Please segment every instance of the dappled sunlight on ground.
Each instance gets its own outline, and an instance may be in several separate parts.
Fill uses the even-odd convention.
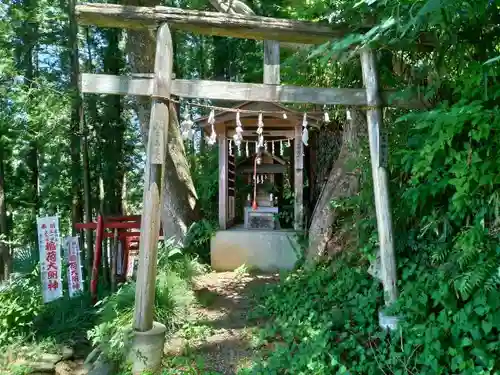
[[[180,356],[193,359],[206,371],[214,371],[220,374],[235,374],[242,368],[247,367],[256,352],[251,344],[252,331],[258,327],[260,322],[249,318],[249,313],[252,309],[252,295],[260,288],[268,284],[276,283],[279,278],[276,274],[256,275],[236,271],[232,272],[211,273],[200,276],[196,279],[194,288],[198,302],[191,310],[188,324],[168,340],[165,349],[167,361],[174,356]]]

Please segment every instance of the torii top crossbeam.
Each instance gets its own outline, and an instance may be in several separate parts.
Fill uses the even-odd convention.
[[[316,44],[339,38],[352,31],[344,25],[322,25],[312,22],[281,19],[249,15],[236,15],[158,6],[154,7],[141,7],[110,4],[96,4],[84,3],[76,6],[76,14],[80,24],[135,29],[149,28],[165,22],[171,27],[187,31],[204,34],[255,39],[261,39],[310,44]],[[362,89],[348,88],[333,88],[301,87],[282,85],[273,85],[273,91],[264,85],[244,83],[198,80],[172,80],[171,94],[185,98],[201,98],[217,100],[229,99],[233,101],[255,101],[283,103],[307,103],[323,105],[345,105],[361,106],[367,104],[366,91]],[[139,77],[122,77],[110,75],[84,74],[81,78],[81,89],[83,93],[92,93],[149,96],[154,94],[153,75],[143,74]],[[380,93],[383,104],[387,106],[409,108],[425,108],[426,104],[421,96],[410,93],[403,95],[394,91],[385,91]],[[356,31],[364,31],[361,27]],[[228,99],[228,92],[232,93]]]
[[[362,27],[352,28],[345,24],[327,25],[306,21],[291,20],[251,15],[227,14],[214,12],[191,10],[161,6],[149,7],[126,6],[113,4],[103,4],[83,3],[76,6],[76,14],[80,24],[133,29],[142,29],[155,26],[166,21],[173,28],[203,34],[262,40],[276,40],[282,42],[287,42],[307,44],[318,44],[342,37],[350,33],[368,31],[371,27]],[[420,45],[429,46],[436,45],[433,37],[427,34],[420,34]]]

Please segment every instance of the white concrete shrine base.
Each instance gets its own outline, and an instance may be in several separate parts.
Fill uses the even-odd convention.
[[[278,230],[267,230],[234,228],[216,232],[215,236],[211,238],[211,266],[216,271],[232,271],[243,265],[263,271],[289,270],[293,268],[298,259],[299,247],[296,240],[294,231]]]

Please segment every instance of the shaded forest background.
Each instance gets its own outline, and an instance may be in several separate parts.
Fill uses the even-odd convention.
[[[37,260],[35,224],[37,215],[60,215],[63,234],[73,232],[73,223],[95,219],[98,213],[105,215],[139,214],[144,156],[143,141],[144,129],[148,121],[148,100],[128,97],[89,95],[82,97],[78,91],[78,73],[85,72],[116,74],[152,70],[151,62],[154,54],[148,45],[140,44],[148,53],[142,53],[134,43],[146,36],[113,29],[77,28],[72,9],[75,2],[28,1],[11,3],[3,1],[1,9],[1,91],[2,95],[0,161],[0,229],[3,276],[12,272],[11,257]],[[176,77],[251,82],[262,82],[262,42],[226,38],[201,36],[174,32],[175,68]],[[217,215],[217,167],[216,150],[205,149],[199,155],[189,141],[181,158],[188,161],[192,179],[200,200],[195,214],[188,218],[189,223],[203,216],[210,223]],[[305,60],[308,50],[298,54],[286,49],[283,54],[282,80],[289,83],[317,85],[328,75],[327,86],[340,84],[343,79],[338,66],[323,64],[316,58],[309,62]],[[290,17],[291,3],[251,4],[258,14],[279,17]],[[164,5],[213,10],[209,2],[168,2]],[[331,165],[340,139],[331,135],[325,139],[336,143],[331,154],[323,153]],[[185,232],[179,235],[174,228],[168,234],[183,240]],[[171,196],[181,195],[176,189],[169,191]],[[86,243],[91,251],[92,238],[88,237]],[[183,207],[177,207],[177,213],[180,217]],[[151,0],[147,5],[160,4]],[[338,128],[331,133],[338,135]]]

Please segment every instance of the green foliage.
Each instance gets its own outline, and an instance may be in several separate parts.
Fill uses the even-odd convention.
[[[220,375],[220,373],[213,371],[209,371],[205,369],[205,365],[203,359],[195,357],[189,356],[180,356],[172,358],[164,363],[162,372],[159,374],[164,375],[196,375],[200,374],[207,375]]]
[[[34,283],[37,278],[37,272],[26,278],[16,278],[12,281],[3,285],[0,294],[0,345],[8,344],[10,340],[22,336],[31,335],[35,318],[41,311],[43,307],[39,283]]]
[[[454,104],[444,103],[431,111],[401,116],[393,126],[408,135],[407,142],[393,152],[393,174],[400,176],[397,194],[403,198],[394,205],[398,233],[404,249],[417,247],[424,243],[432,250],[433,265],[444,267],[457,292],[466,298],[479,289],[494,286],[498,278],[497,270],[500,259],[497,249],[499,228],[498,193],[500,165],[496,162],[500,140],[497,129],[500,123],[500,109],[493,104],[500,93],[500,86],[496,84],[489,87],[489,95],[485,98],[481,83],[484,78],[479,64],[473,64],[464,72],[465,76],[456,80],[454,94],[461,96]]]
[[[160,256],[158,274],[156,280],[155,303],[155,320],[167,326],[169,333],[181,326],[187,315],[187,308],[194,302],[195,298],[190,285],[192,278],[204,270],[196,262],[185,256],[181,256],[174,259],[168,257],[168,253],[162,252],[167,255]],[[108,357],[117,360],[123,360],[129,341],[132,325],[135,294],[135,283],[128,283],[121,286],[117,293],[110,295],[98,303],[98,324],[89,331],[89,336],[94,346],[98,345]],[[174,257],[177,253],[170,252]]]
[[[86,295],[71,299],[67,295],[60,299],[47,304],[43,304],[40,285],[40,277],[38,268],[27,276],[20,276],[3,285],[0,294],[0,311],[1,315],[0,334],[0,346],[14,344],[21,339],[27,342],[49,338],[59,343],[72,343],[78,345],[85,337],[85,333],[93,324],[93,310],[89,302],[90,298]]]
[[[398,264],[400,298],[388,312],[402,317],[401,331],[393,333],[383,332],[378,326],[378,311],[384,307],[379,284],[366,275],[366,263],[373,260],[378,247],[370,170],[367,158],[361,157],[362,189],[359,195],[332,203],[340,213],[339,223],[357,234],[357,248],[352,250],[357,262],[337,261],[332,268],[321,266],[309,273],[299,270],[263,297],[258,316],[273,319],[260,338],[270,352],[264,350],[264,359],[250,370],[256,373],[328,374],[332,373],[381,374],[498,374],[500,316],[498,267],[500,263],[498,220],[498,129],[500,118],[496,103],[500,87],[494,79],[486,79],[482,65],[471,63],[461,69],[462,76],[454,77],[453,90],[446,92],[450,99],[427,112],[388,113],[391,141],[391,196],[403,199],[392,199]]]
[[[43,304],[40,286],[40,276],[37,268],[27,276],[14,278],[11,282],[5,283],[0,291],[0,347],[12,350],[18,345],[32,345],[36,347],[43,343],[52,343],[52,350],[57,349],[58,345],[65,344],[75,347],[88,346],[87,335],[94,345],[99,345],[106,355],[113,359],[122,359],[127,345],[132,322],[135,296],[135,282],[123,284],[116,293],[105,297],[94,307],[90,304],[91,298],[87,293],[71,299],[67,294],[62,298],[47,304]],[[170,332],[182,326],[187,316],[187,308],[196,300],[190,284],[194,277],[206,271],[206,266],[202,265],[195,259],[186,255],[169,243],[165,249],[161,249],[158,261],[158,275],[156,279],[155,320],[166,325]]]
[[[455,293],[444,270],[432,267],[430,256],[421,248],[423,254],[416,260],[402,259],[400,269],[402,290],[397,305],[392,308],[392,313],[403,317],[400,331],[392,333],[383,332],[378,326],[378,311],[383,308],[383,296],[379,284],[369,277],[365,268],[344,260],[337,262],[333,267],[321,266],[310,272],[298,271],[290,275],[278,285],[270,288],[262,297],[256,317],[273,318],[260,335],[261,344],[267,348],[261,361],[257,361],[250,373],[328,374],[447,374],[451,373],[472,374],[494,374],[498,372],[500,316],[500,293],[496,288],[489,291],[481,291],[466,299]]]
[[[25,367],[11,363],[11,355],[35,359],[43,353],[59,353],[62,345],[73,347],[77,352],[87,349],[86,331],[95,324],[95,310],[90,303],[90,296],[86,294],[70,299],[67,294],[62,298],[47,304],[43,304],[40,285],[40,276],[37,268],[32,273],[25,276],[18,276],[11,281],[3,284],[0,293],[0,347],[2,351],[0,358],[0,373],[5,370],[9,373],[19,374],[30,373]]]
[[[208,146],[204,148],[203,152],[195,153],[193,149],[190,159],[191,174],[198,196],[199,207],[204,218],[210,222],[217,222],[218,202],[217,198],[218,194],[218,167],[214,169],[214,166],[218,166],[218,150],[216,147],[210,148]]]
[[[210,241],[212,237],[215,233],[217,228],[213,223],[206,219],[203,219],[193,223],[189,229],[186,235],[185,242],[186,251],[192,254],[198,255],[203,262],[208,263],[210,262]]]

